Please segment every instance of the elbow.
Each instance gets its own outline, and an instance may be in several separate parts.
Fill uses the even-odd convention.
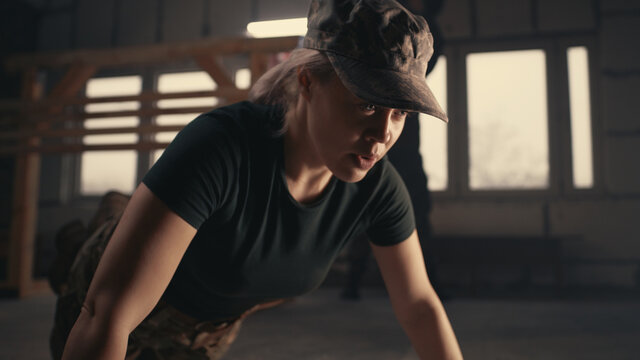
[[[402,307],[396,312],[396,316],[403,328],[412,328],[427,323],[435,322],[441,314],[444,314],[444,310],[441,304],[426,300],[420,300]]]
[[[85,302],[82,306],[80,313],[67,339],[62,356],[62,360],[69,359],[101,359],[122,358],[126,352],[126,348],[129,332],[123,327],[115,326],[108,315],[97,312],[95,308],[91,302]]]

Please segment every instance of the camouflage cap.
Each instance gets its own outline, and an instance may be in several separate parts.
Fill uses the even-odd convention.
[[[360,98],[376,105],[420,112],[448,121],[447,115],[442,109],[427,84],[425,78],[428,62],[433,53],[433,39],[426,21],[423,17],[414,15],[394,0],[312,0],[308,15],[308,28],[302,47],[324,51],[345,87]]]

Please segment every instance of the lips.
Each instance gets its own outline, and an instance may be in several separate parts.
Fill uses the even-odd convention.
[[[353,155],[355,159],[356,165],[359,168],[365,170],[369,170],[378,161],[379,157],[377,154],[373,153],[369,153],[365,154],[355,154]]]

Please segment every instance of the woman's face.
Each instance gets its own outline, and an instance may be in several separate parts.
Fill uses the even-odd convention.
[[[406,111],[376,106],[360,99],[347,90],[337,76],[333,75],[329,81],[319,81],[310,76],[310,85],[303,89],[303,95],[307,101],[307,124],[310,142],[318,157],[331,172],[338,178],[347,182],[356,182],[361,180],[378,160],[382,158],[396,141],[402,131],[407,113]]]

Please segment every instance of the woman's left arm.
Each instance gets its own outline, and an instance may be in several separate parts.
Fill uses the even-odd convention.
[[[391,302],[395,315],[410,339],[414,348],[421,359],[462,359],[461,351],[454,333],[443,306],[428,278],[417,233],[415,230],[408,239],[398,244],[390,246],[379,246],[371,244],[376,259],[382,274]]]

